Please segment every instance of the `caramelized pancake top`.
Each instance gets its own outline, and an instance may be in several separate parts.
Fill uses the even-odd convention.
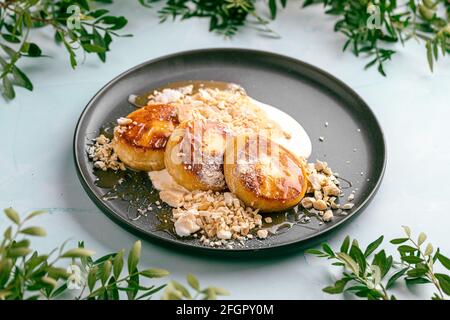
[[[125,126],[120,127],[119,133],[119,137],[124,140],[129,144],[133,146],[146,149],[157,150],[164,149],[171,134],[179,122],[177,117],[176,108],[169,104],[150,104],[139,109],[129,114],[127,117],[133,122]]]
[[[183,165],[184,170],[197,177],[200,182],[205,185],[214,188],[221,188],[225,186],[225,182],[223,172],[223,155],[225,150],[226,138],[226,131],[224,126],[218,122],[205,120],[199,120],[195,121],[187,121],[180,124],[175,131],[170,139],[170,143],[177,144],[177,147],[172,151],[177,153],[169,156],[176,160],[174,162]]]
[[[259,135],[247,136],[236,137],[233,141],[235,152],[227,153],[226,164],[235,164],[235,175],[241,182],[245,188],[259,198],[268,200],[287,201],[294,199],[305,193],[307,185],[306,174],[302,160],[294,155],[282,146],[263,136]]]

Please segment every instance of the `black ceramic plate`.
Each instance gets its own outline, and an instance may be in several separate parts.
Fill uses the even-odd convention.
[[[360,212],[375,194],[383,176],[386,159],[385,143],[379,123],[368,106],[356,93],[343,83],[322,70],[292,58],[266,52],[240,49],[208,49],[177,53],[141,64],[118,76],[101,89],[88,104],[81,116],[75,132],[74,143],[75,163],[83,186],[93,201],[107,214],[121,225],[141,235],[183,248],[221,253],[252,252],[285,247],[294,248],[318,238]],[[147,92],[152,89],[183,80],[214,80],[236,83],[244,87],[249,95],[260,101],[277,107],[298,120],[309,134],[313,143],[313,153],[310,160],[320,159],[326,161],[339,175],[352,183],[352,187],[346,190],[345,200],[351,191],[355,190],[355,206],[345,215],[336,215],[331,223],[322,223],[313,217],[309,223],[288,224],[281,232],[262,241],[255,239],[250,241],[243,247],[236,246],[232,249],[204,247],[194,238],[180,239],[161,225],[161,215],[170,210],[163,206],[159,212],[153,212],[136,220],[130,203],[121,199],[104,200],[109,190],[97,185],[92,163],[88,159],[86,151],[89,140],[97,136],[100,128],[135,109],[126,101],[129,95]],[[153,194],[143,198],[157,201],[157,195]],[[150,182],[142,180],[145,184],[143,192]],[[325,138],[320,142],[319,137]]]

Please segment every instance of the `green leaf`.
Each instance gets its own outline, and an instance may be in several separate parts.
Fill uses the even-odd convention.
[[[437,256],[438,261],[448,270],[450,270],[450,259],[446,257],[440,253],[438,253]]]
[[[32,227],[28,227],[24,229],[21,230],[20,233],[33,236],[39,236],[43,237],[47,235],[46,231],[43,228],[34,226]]]
[[[174,288],[175,289],[180,292],[183,297],[191,299],[191,296],[188,290],[182,285],[176,281],[173,280],[170,282]]]
[[[198,279],[192,274],[188,274],[187,279],[188,284],[195,290],[198,291],[200,291],[200,285]]]
[[[421,277],[425,275],[428,271],[427,269],[421,268],[416,268],[409,270],[407,273],[408,277],[412,277],[413,278],[417,277]]]
[[[385,252],[386,251],[382,250],[376,254],[372,262],[372,265],[375,265],[379,267],[381,272],[381,277],[384,278],[384,277],[389,271],[392,266],[393,260],[392,256],[387,257]]]
[[[105,53],[108,49],[108,47],[104,40],[100,34],[97,30],[98,29],[93,29],[93,38],[94,44],[99,46],[105,49],[105,51],[103,52],[99,52],[98,55],[101,61],[105,62],[106,58],[106,53]],[[105,34],[106,36],[106,33]]]
[[[402,245],[397,248],[397,249],[399,252],[408,253],[416,252],[417,250],[417,248],[407,245]]]
[[[334,257],[335,255],[333,251],[330,246],[326,243],[323,243],[322,246],[323,249],[329,256]]]
[[[122,28],[127,24],[127,20],[126,18],[122,16],[118,17],[112,16],[103,16],[103,17],[98,20],[98,21],[103,23],[109,25],[108,29],[113,30],[117,30]]]
[[[4,233],[4,238],[8,240],[10,240],[12,236],[12,228],[11,226],[7,228]]]
[[[353,259],[352,257],[345,253],[339,252],[336,255],[339,259],[343,261],[348,269],[352,271],[355,275],[358,275],[359,273],[359,268],[357,264]]]
[[[29,57],[40,57],[42,55],[42,51],[38,45],[34,43],[29,43],[29,47],[27,52]]]
[[[89,16],[96,18],[98,18],[109,12],[108,10],[104,9],[98,9],[89,13]]]
[[[63,255],[60,256],[63,258],[77,258],[88,257],[92,256],[95,252],[87,249],[81,248],[75,248],[65,252]]]
[[[45,284],[50,285],[52,287],[56,287],[57,285],[57,281],[54,279],[50,277],[45,276],[41,278],[41,281]]]
[[[9,219],[16,224],[20,224],[20,217],[19,215],[15,210],[11,208],[8,208],[4,210],[4,212]]]
[[[128,258],[128,271],[129,273],[133,273],[135,271],[140,259],[141,251],[141,241],[136,241],[130,251]]]
[[[84,44],[82,45],[85,50],[90,53],[103,53],[107,50],[105,48],[98,45],[90,44]]]
[[[383,241],[384,240],[384,236],[381,236],[373,242],[369,244],[364,253],[365,258],[366,257],[370,256],[380,245]]]
[[[27,28],[31,28],[33,23],[31,17],[30,12],[26,10],[24,10],[23,13],[24,23]]]
[[[31,242],[27,239],[23,239],[19,241],[14,241],[14,242],[11,246],[11,248],[25,247],[29,247],[30,243]]]
[[[216,291],[211,288],[206,288],[204,291],[205,295],[206,295],[205,299],[208,300],[216,300],[217,298]]]
[[[11,43],[20,43],[20,39],[16,36],[15,35],[2,33],[3,34],[1,34],[3,38],[7,41]]]
[[[32,252],[32,250],[28,248],[24,247],[18,247],[20,248],[16,248],[8,250],[7,253],[8,257],[14,258],[23,257],[27,255]]]
[[[308,249],[304,252],[307,254],[315,255],[317,256],[321,256],[325,254],[321,251],[316,249]]]
[[[381,281],[382,276],[380,267],[376,265],[372,265],[370,268],[371,268],[371,272],[374,280],[373,281],[375,286],[377,286]]]
[[[426,241],[427,237],[425,233],[421,232],[419,235],[418,240],[418,244],[419,246],[423,244]]]
[[[424,278],[406,278],[405,281],[407,284],[408,285],[425,284],[427,284],[431,282],[428,279]]]
[[[360,248],[354,245],[352,245],[350,251],[350,256],[354,259],[355,259],[359,267],[361,274],[365,274],[364,273],[366,269],[367,263],[364,255],[360,249]]]
[[[67,269],[55,267],[48,267],[47,270],[49,276],[55,279],[64,278],[62,279],[67,279],[69,275],[66,270]]]
[[[66,48],[69,53],[71,67],[72,67],[74,70],[77,65],[77,62],[75,53],[73,49],[65,42],[64,43],[64,44]]]
[[[340,252],[348,253],[348,251],[350,244],[350,237],[347,235],[344,240],[340,248]]]
[[[388,281],[386,287],[386,289],[390,289],[394,285],[396,281],[404,275],[408,270],[408,268],[404,268],[402,269],[391,276],[391,277]]]
[[[401,259],[402,260],[410,264],[415,264],[423,262],[423,259],[419,257],[415,256],[402,256]]]
[[[8,46],[4,44],[0,44],[1,47],[10,58],[13,58],[16,54],[17,52],[15,50]]]
[[[90,291],[91,292],[92,292],[95,286],[96,280],[97,282],[97,277],[98,267],[96,266],[92,268],[91,268],[88,274],[88,280],[87,278],[88,287]]]
[[[112,264],[110,260],[108,260],[103,263],[102,273],[101,280],[101,281],[103,285],[106,284],[110,276],[112,267]]]
[[[113,261],[113,266],[114,276],[117,280],[118,279],[123,269],[123,259],[125,250],[123,249],[116,254]]]
[[[4,286],[9,279],[11,275],[11,271],[13,267],[13,261],[11,258],[7,258],[5,259],[1,259],[0,262],[0,287],[4,287]]]
[[[54,298],[58,296],[67,290],[67,283],[62,284],[59,288],[58,288],[52,292],[51,297],[52,298]]]
[[[405,242],[409,240],[409,238],[398,238],[396,239],[392,239],[390,242],[390,243],[395,244],[400,244]]]
[[[15,91],[11,82],[8,78],[6,74],[3,78],[2,82],[3,84],[2,92],[3,96],[7,99],[14,99],[15,95]]]
[[[322,290],[327,293],[330,294],[338,294],[343,292],[345,288],[345,287],[349,280],[347,279],[339,279],[341,280],[337,280],[334,285],[326,287],[323,289]]]
[[[445,294],[450,296],[450,276],[445,274],[437,273],[436,272],[435,276],[438,280],[441,288],[444,292]]]
[[[434,10],[432,10],[421,4],[419,4],[418,7],[420,15],[426,20],[432,20],[435,14]]]
[[[145,277],[150,278],[159,278],[168,276],[170,273],[166,270],[164,269],[153,268],[141,271],[140,270],[140,274]]]
[[[26,274],[28,275],[32,273],[35,269],[37,267],[47,261],[48,257],[48,255],[38,255],[37,252],[34,252],[32,256],[26,261],[25,266]]]
[[[269,0],[269,7],[271,15],[271,18],[274,19],[276,18],[277,8],[276,0]]]
[[[165,287],[167,286],[165,284],[160,286],[159,287],[153,288],[149,290],[140,296],[136,298],[136,300],[140,300],[144,298],[150,297],[151,296]]]

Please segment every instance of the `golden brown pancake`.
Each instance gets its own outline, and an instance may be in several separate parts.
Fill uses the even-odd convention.
[[[165,153],[165,165],[169,173],[175,180],[179,184],[189,190],[208,190],[219,191],[225,188],[225,179],[223,173],[223,156],[225,148],[225,142],[226,132],[224,126],[217,122],[205,120],[189,120],[181,123],[175,130],[168,141]]]
[[[168,140],[173,131],[178,124],[178,120],[175,107],[169,104],[152,104],[143,107],[131,113],[126,117],[130,123],[116,127],[114,132],[113,147],[119,158],[123,162],[132,169],[146,171],[160,170],[164,169],[164,151]]]
[[[224,172],[227,185],[230,190],[234,193],[247,205],[265,212],[271,212],[283,210],[291,207],[300,202],[306,192],[307,186],[306,172],[304,166],[304,161],[293,154],[282,146],[263,136],[258,135],[250,136],[233,137],[227,144],[225,152],[225,159]]]

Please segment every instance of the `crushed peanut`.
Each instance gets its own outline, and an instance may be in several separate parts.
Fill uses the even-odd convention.
[[[268,234],[268,231],[264,229],[261,229],[257,231],[257,234],[258,238],[263,239],[267,238]]]
[[[350,202],[354,200],[354,190],[348,197],[348,203],[342,205],[336,202],[337,198],[344,195],[339,186],[338,173],[333,173],[333,172],[326,162],[317,160],[315,163],[308,163],[306,167],[308,172],[308,178],[309,184],[306,195],[300,203],[303,208],[309,209],[320,217],[324,222],[328,222],[332,220],[334,215],[333,210],[340,215],[344,215],[348,214],[342,210],[351,210],[355,204]]]
[[[266,223],[272,223],[273,221],[271,217],[265,217],[264,220]]]
[[[189,120],[207,120],[220,122],[230,131],[236,134],[255,133],[265,130],[270,131],[271,137],[279,137],[290,138],[290,134],[281,129],[279,124],[269,118],[263,110],[248,96],[243,88],[237,85],[230,84],[228,88],[224,89],[212,88],[201,88],[195,93],[192,85],[175,89],[164,89],[160,91],[155,90],[152,94],[148,96],[148,104],[157,103],[172,103],[176,108],[179,121],[181,122]]]
[[[88,156],[94,163],[94,167],[105,171],[109,169],[117,171],[118,170],[125,170],[126,168],[124,164],[119,159],[117,155],[114,151],[112,145],[111,140],[102,134],[95,139],[93,144],[89,146],[87,150]]]
[[[341,208],[345,210],[348,210],[353,208],[354,207],[354,203],[348,203],[344,204]]]
[[[193,191],[185,194],[183,203],[178,207],[173,209],[173,220],[177,223],[179,219],[187,216],[191,216],[189,222],[195,217],[195,226],[188,225],[192,230],[191,234],[200,230],[203,236],[199,239],[205,244],[209,244],[213,243],[213,246],[218,246],[217,239],[222,240],[244,240],[249,237],[251,230],[262,226],[262,216],[258,214],[258,209],[247,207],[233,194],[229,192],[222,193],[210,191]]]
[[[333,214],[332,210],[327,210],[323,215],[322,219],[324,220],[322,221],[328,222],[332,220],[333,218]]]

